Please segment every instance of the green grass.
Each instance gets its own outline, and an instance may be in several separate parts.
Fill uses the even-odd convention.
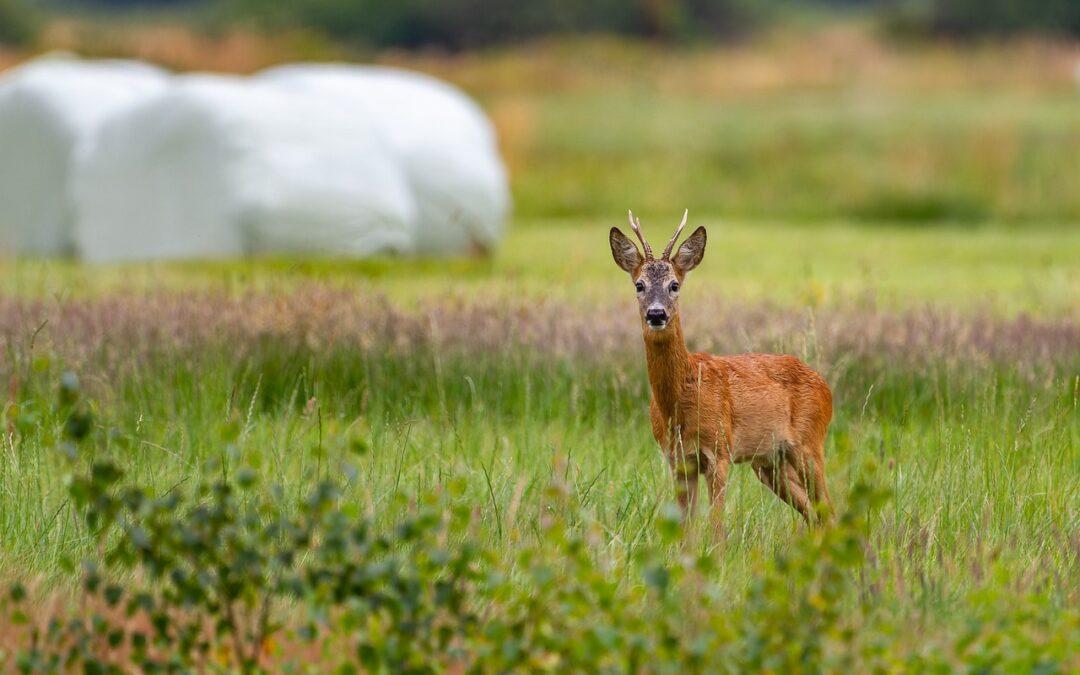
[[[627,352],[605,359],[555,359],[519,352],[479,354],[300,348],[270,340],[238,363],[227,344],[208,344],[196,359],[163,353],[122,378],[103,380],[91,370],[86,376],[96,419],[96,451],[118,458],[132,480],[162,491],[215,478],[202,467],[208,459],[222,459],[226,467],[250,466],[285,488],[286,499],[300,498],[319,476],[341,478],[344,461],[355,467],[345,498],[362,511],[396,518],[387,508],[397,491],[421,494],[462,478],[465,499],[479,514],[478,538],[509,557],[521,544],[538,542],[547,486],[564,482],[585,523],[595,523],[602,533],[601,545],[619,558],[656,541],[655,518],[673,495],[666,467],[649,433],[643,366]],[[873,523],[874,581],[889,589],[882,602],[898,613],[932,617],[949,608],[951,599],[990,583],[984,571],[996,565],[1015,578],[1014,593],[1038,591],[1056,603],[1074,602],[1078,569],[1074,542],[1080,518],[1080,429],[1075,373],[1055,371],[1032,380],[1004,366],[951,365],[945,361],[921,373],[869,363],[828,374],[837,393],[837,411],[827,447],[829,483],[840,506],[869,459],[881,466],[873,479],[894,493]],[[17,414],[9,408],[4,422],[16,425],[0,461],[0,568],[7,575],[68,579],[61,561],[86,554],[90,538],[71,517],[60,481],[64,465],[57,448],[63,421],[54,409],[60,363],[40,361],[22,383]],[[725,514],[729,534],[725,547],[718,551],[720,580],[733,591],[747,585],[760,557],[782,550],[800,525],[793,511],[778,501],[744,467],[734,471]],[[356,457],[349,448],[358,435],[370,443],[370,452]],[[695,527],[692,545],[708,551],[709,539]]]
[[[251,464],[299,496],[317,475],[336,474],[355,433],[364,434],[373,449],[356,463],[349,499],[375,512],[400,488],[422,493],[460,476],[483,523],[482,537],[507,551],[534,536],[544,489],[560,471],[587,515],[601,525],[607,546],[628,552],[653,536],[652,519],[672,493],[665,465],[648,431],[646,379],[636,337],[612,353],[559,354],[509,345],[501,351],[339,345],[297,346],[294,327],[267,336],[240,359],[226,337],[174,348],[166,339],[126,368],[103,370],[93,355],[78,365],[94,403],[98,437],[134,477],[163,489],[201,479],[205,460],[225,456],[228,465]],[[1018,574],[1033,572],[1059,600],[1074,593],[1078,562],[1070,543],[1080,519],[1080,442],[1075,355],[1060,354],[1033,373],[1007,362],[985,363],[972,353],[951,353],[946,347],[912,363],[841,354],[817,363],[836,390],[837,410],[828,443],[829,478],[840,503],[867,458],[876,459],[894,495],[877,524],[875,553],[884,567],[935,580],[901,603],[939,603],[980,580],[960,571],[982,563],[992,549]],[[766,300],[796,306],[872,300],[898,310],[930,306],[1041,312],[1054,321],[1075,317],[1080,236],[1048,229],[724,225],[714,226],[706,261],[688,284],[684,302],[706,307],[713,297],[740,303]],[[279,261],[90,267],[50,263],[19,262],[6,290],[19,296],[81,303],[123,292],[136,297],[196,287],[289,294],[303,283],[355,286],[358,297],[383,292],[407,312],[413,304],[499,300],[524,310],[545,295],[573,314],[602,301],[633,312],[627,281],[609,260],[602,222],[539,222],[515,228],[507,246],[490,261],[321,263]],[[78,553],[84,540],[63,505],[55,392],[64,354],[50,354],[46,337],[64,327],[45,325],[36,353],[30,351],[31,326],[7,338],[7,374],[13,384],[4,422],[14,430],[0,459],[0,566],[10,573],[31,571],[53,578],[64,555]],[[746,582],[756,556],[780,548],[798,526],[794,513],[761,487],[747,470],[737,470],[726,509],[730,533],[721,569],[735,587]],[[130,339],[105,327],[106,348],[123,350]],[[813,334],[786,336],[784,344],[814,343]],[[646,229],[657,239],[664,230],[647,217]],[[512,337],[513,323],[498,326]]]
[[[1041,221],[1075,223],[1080,217],[1080,201],[1071,183],[1080,142],[1080,97],[1070,94],[987,96],[983,94],[900,96],[872,91],[786,92],[780,96],[738,99],[608,92],[552,95],[537,103],[535,138],[522,150],[524,167],[515,184],[521,213],[561,216],[600,215],[635,203],[641,210],[676,209],[682,204],[735,217],[816,220],[842,218],[868,221],[929,222]]]
[[[1011,315],[1024,312],[1047,316],[1068,316],[1080,305],[1080,229],[1047,225],[1037,227],[856,225],[849,223],[795,224],[736,221],[692,212],[690,223],[707,225],[710,240],[705,264],[692,275],[688,296],[739,303],[766,301],[784,306],[844,306],[871,301],[885,308],[901,310],[928,306]],[[630,307],[629,283],[611,260],[606,231],[614,224],[626,230],[624,212],[616,211],[604,218],[518,221],[511,225],[507,242],[491,259],[327,261],[272,260],[216,263],[141,263],[95,267],[49,261],[3,262],[0,290],[23,296],[83,296],[115,291],[206,288],[285,290],[310,281],[354,287],[358,293],[381,293],[403,304],[452,296],[468,298],[553,298],[586,305],[618,303]],[[680,215],[675,208],[669,212],[639,212],[645,231],[654,241],[665,242]]]

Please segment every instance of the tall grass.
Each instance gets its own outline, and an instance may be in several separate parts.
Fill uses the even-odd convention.
[[[654,520],[671,497],[670,479],[648,430],[646,382],[632,323],[597,324],[596,317],[568,311],[461,304],[412,311],[316,287],[292,295],[108,297],[89,301],[65,301],[40,315],[50,320],[30,345],[19,318],[43,311],[41,305],[8,305],[5,380],[12,383],[3,421],[9,432],[0,468],[3,569],[61,579],[62,559],[87,552],[57,481],[63,459],[56,449],[64,424],[53,403],[61,371],[73,368],[83,378],[103,450],[121,458],[130,476],[161,491],[215,478],[203,472],[206,459],[253,467],[296,498],[348,458],[356,467],[345,496],[359,511],[392,518],[391,497],[402,490],[422,494],[459,478],[480,520],[479,537],[508,556],[523,542],[536,543],[546,487],[557,476],[614,554],[626,557],[655,536]],[[986,569],[1003,567],[1015,592],[1037,590],[1062,603],[1076,600],[1080,490],[1076,326],[1068,321],[950,320],[931,314],[822,313],[811,323],[781,311],[727,309],[710,332],[718,351],[779,348],[800,354],[821,370],[836,390],[837,410],[827,449],[831,487],[841,504],[868,457],[880,463],[894,496],[873,523],[872,550],[875,569],[899,609],[947,608],[952,596],[990,582]],[[749,579],[756,557],[783,549],[799,521],[746,471],[736,471],[727,506],[728,534],[718,574],[734,588]],[[708,538],[698,531],[695,546],[709,547]],[[358,443],[370,450],[354,458]]]
[[[664,539],[674,490],[647,423],[647,383],[631,293],[605,256],[593,255],[594,227],[521,229],[506,252],[491,261],[327,263],[277,262],[89,268],[26,261],[15,264],[0,302],[0,381],[5,383],[0,460],[0,575],[37,582],[38,622],[65,615],[77,578],[71,563],[99,553],[95,534],[80,521],[64,480],[70,471],[64,447],[71,411],[58,403],[66,372],[78,377],[92,424],[85,459],[110,457],[152,495],[190,494],[249,469],[281,490],[274,503],[295,516],[319,479],[342,483],[341,511],[390,531],[413,508],[398,495],[454,494],[455,504],[470,511],[467,539],[486,550],[486,570],[521,581],[523,550],[561,558],[549,538],[553,514],[608,567],[574,573],[605,581],[604,600],[578,600],[577,626],[626,630],[659,610],[641,600],[641,563],[677,569],[688,559],[709,563],[703,581],[678,586],[704,621],[779,611],[801,595],[754,596],[772,556],[790,552],[802,522],[741,466],[734,471],[725,510],[726,540],[715,543],[700,512],[680,544]],[[892,492],[867,523],[864,559],[843,575],[859,592],[833,609],[857,627],[859,644],[881,646],[896,663],[1000,663],[1002,653],[1030,665],[1046,640],[1062,646],[1072,636],[1080,565],[1080,365],[1067,238],[1043,232],[831,228],[821,231],[856,250],[877,246],[894,256],[878,278],[896,270],[904,301],[877,301],[872,293],[804,295],[792,286],[827,288],[814,271],[789,269],[813,229],[740,226],[731,231],[732,249],[713,236],[716,270],[691,277],[683,302],[691,348],[726,353],[755,349],[795,353],[820,370],[835,390],[836,411],[826,450],[830,489],[841,510],[852,503],[852,489],[869,481]],[[941,278],[979,287],[988,269],[1013,270],[1016,279],[1036,279],[1032,260],[1042,261],[1039,287],[994,277],[1000,306],[959,310],[909,290]],[[483,609],[509,620],[518,607],[534,606],[553,622],[564,593],[592,592],[546,585],[537,601]],[[817,307],[724,300],[749,283],[777,297],[804,297]],[[820,270],[852,280],[866,273],[843,271],[844,249],[837,244]],[[724,258],[742,266],[771,245],[779,259],[759,255],[752,275],[723,270]],[[721,624],[705,633],[739,651],[759,637],[731,638]],[[23,650],[27,642],[0,621],[0,644]],[[1022,650],[995,643],[991,625],[1003,625]],[[942,245],[920,265],[916,254],[927,237]],[[708,610],[691,593],[698,588],[709,588]],[[684,609],[673,606],[659,615],[686,618]],[[779,635],[753,620],[745,629]],[[797,560],[815,559],[802,543]],[[1039,306],[1038,317],[1014,310]],[[562,506],[553,513],[552,485]]]

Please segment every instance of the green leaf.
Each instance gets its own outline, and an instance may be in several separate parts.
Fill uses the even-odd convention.
[[[236,481],[239,486],[244,489],[249,489],[258,483],[258,476],[255,471],[247,467],[242,467],[236,473]]]
[[[105,587],[104,594],[105,601],[109,607],[115,607],[122,598],[124,594],[124,590],[121,586],[114,584],[110,584]]]
[[[9,588],[9,596],[11,600],[17,603],[23,601],[28,594],[24,585],[18,582],[13,582]]]
[[[681,537],[683,516],[681,509],[678,505],[671,503],[665,503],[659,513],[656,520],[658,531],[663,541],[668,542],[672,542],[677,540]]]
[[[662,595],[666,592],[670,583],[671,577],[670,571],[663,565],[658,564],[647,567],[644,572],[644,580],[647,585],[655,590]]]

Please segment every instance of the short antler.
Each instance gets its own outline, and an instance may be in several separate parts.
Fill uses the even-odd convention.
[[[640,221],[634,217],[631,210],[628,210],[628,217],[630,226],[637,236],[643,247],[646,260],[650,260],[654,259],[653,253],[650,246],[645,239],[640,228]]]
[[[662,258],[668,260],[680,234],[687,221],[688,215],[688,209],[686,209],[679,225],[674,235],[669,242],[664,250]]]

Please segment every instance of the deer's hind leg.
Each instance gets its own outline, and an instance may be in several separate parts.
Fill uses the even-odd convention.
[[[801,447],[787,447],[781,457],[783,476],[788,492],[800,504],[795,506],[810,525],[826,523],[832,518],[833,502],[828,496],[828,487],[825,482],[825,455],[823,447],[816,451],[809,451]]]
[[[786,458],[787,452],[782,451],[771,457],[754,462],[753,468],[759,479],[763,483],[781,499],[797,510],[808,524],[814,523],[814,510],[804,484],[796,467]]]
[[[832,517],[832,504],[828,489],[825,471],[824,443],[818,445],[810,456],[811,464],[810,471],[813,491],[810,497],[815,504],[823,506],[822,519],[829,522]]]
[[[824,466],[824,448],[822,443],[815,448],[799,448],[796,452],[787,453],[785,457],[786,462],[794,472],[794,478],[803,489],[813,509],[816,519],[826,522],[831,519],[831,501],[828,491]]]

